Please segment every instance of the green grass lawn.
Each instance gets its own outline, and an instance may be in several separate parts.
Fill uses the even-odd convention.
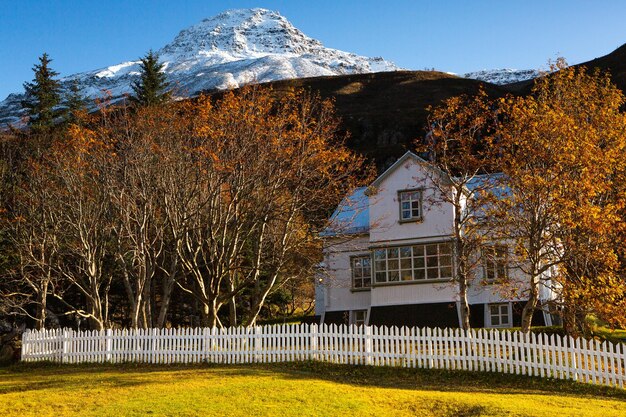
[[[626,391],[567,382],[496,374],[330,365],[315,363],[288,364],[239,366],[147,366],[131,365],[117,366],[101,365],[65,366],[46,364],[22,364],[0,368],[0,415],[5,416],[179,415],[278,416],[354,416],[381,415],[408,416],[598,416],[626,416]]]

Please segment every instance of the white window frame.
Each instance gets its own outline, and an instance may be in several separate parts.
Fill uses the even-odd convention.
[[[421,221],[423,217],[422,190],[420,189],[398,190],[399,214],[399,222],[410,222]],[[405,207],[404,203],[408,203],[408,207]],[[404,217],[405,213],[407,213],[409,217]],[[417,216],[415,213],[417,210]]]
[[[373,277],[372,285],[414,282],[446,281],[452,279],[454,273],[452,251],[452,243],[448,241],[416,244],[412,245],[377,248],[373,250],[373,261],[372,265]]]
[[[486,327],[495,328],[506,328],[513,327],[512,306],[510,302],[504,302],[500,303],[493,303],[485,304],[485,319]],[[498,306],[498,314],[496,315],[499,319],[499,324],[494,324],[492,319],[494,315],[492,315],[491,308]],[[506,307],[507,310],[506,315],[508,323],[503,324],[501,319],[505,316],[502,312],[502,307]]]
[[[368,317],[368,311],[367,309],[364,309],[360,310],[351,310],[350,313],[350,324],[353,325],[359,326],[363,325],[363,326],[367,325]],[[362,319],[356,317],[360,314],[362,314]]]
[[[492,283],[506,280],[509,274],[508,267],[509,256],[508,255],[508,249],[507,245],[501,244],[492,244],[490,245],[484,245],[481,250],[483,277],[483,281],[486,283]],[[490,278],[490,271],[492,276]]]
[[[372,283],[372,262],[370,254],[365,254],[361,255],[355,255],[350,257],[351,281],[351,288],[354,290],[370,290]],[[367,268],[369,271],[369,277],[364,274],[366,267],[361,264],[361,266],[356,266],[355,264],[358,259],[362,260],[366,260],[369,264]],[[357,273],[356,272],[358,269],[361,273],[361,277],[356,277]],[[356,286],[357,279],[361,281],[361,286]],[[366,279],[370,280],[368,285],[365,284]]]

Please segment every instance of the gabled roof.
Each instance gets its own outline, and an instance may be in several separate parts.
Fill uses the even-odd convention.
[[[403,165],[405,161],[411,159],[421,163],[424,163],[432,167],[428,162],[411,151],[408,151],[402,156],[388,168],[380,175],[374,181],[371,185],[374,187],[377,187],[389,176],[399,167]]]
[[[324,230],[321,234],[323,236],[335,236],[339,235],[367,233],[369,230],[369,199],[366,193],[367,187],[360,187],[355,189],[352,193],[343,199],[332,215],[329,222],[329,227]]]

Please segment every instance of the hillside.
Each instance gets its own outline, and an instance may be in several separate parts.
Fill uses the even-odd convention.
[[[481,84],[490,96],[497,97],[505,94],[506,90],[498,86],[470,79],[461,78],[441,72],[421,71],[398,71],[369,74],[362,74],[277,81],[267,84],[278,91],[287,91],[298,87],[319,92],[323,98],[334,98],[337,112],[343,121],[343,128],[350,133],[349,146],[360,153],[375,161],[380,169],[389,165],[411,147],[415,139],[424,136],[428,106],[439,104],[444,99],[461,94],[475,94]]]
[[[599,58],[573,65],[577,67],[583,66],[589,69],[597,68],[604,72],[609,72],[613,83],[619,88],[626,93],[626,43],[612,52]],[[523,81],[504,85],[503,88],[511,92],[521,94],[529,94],[533,84],[533,79]]]

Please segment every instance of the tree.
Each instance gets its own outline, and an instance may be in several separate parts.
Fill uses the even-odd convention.
[[[455,270],[454,277],[461,306],[461,321],[464,329],[470,329],[470,310],[467,295],[468,288],[476,276],[481,258],[481,249],[486,240],[483,203],[483,197],[493,185],[486,174],[492,166],[489,156],[484,147],[487,143],[485,136],[492,134],[495,124],[496,113],[492,110],[493,106],[482,88],[475,97],[462,96],[450,98],[438,107],[431,110],[428,122],[430,128],[425,146],[420,146],[419,150],[428,152],[430,167],[426,168],[425,185],[435,189],[428,204],[448,204],[452,206],[454,215],[452,225]]]
[[[87,102],[88,102],[87,98],[84,96],[78,80],[74,79],[71,84],[69,90],[65,95],[64,100],[64,118],[66,122],[73,123],[77,122],[86,111]]]
[[[501,187],[506,190],[506,198],[495,198],[492,219],[496,222],[503,237],[515,242],[516,266],[529,278],[524,285],[520,285],[528,299],[522,314],[522,330],[528,332],[535,309],[549,307],[538,303],[541,285],[550,285],[561,294],[560,301],[567,328],[572,331],[574,310],[582,317],[593,308],[598,314],[608,311],[602,296],[610,292],[615,303],[624,299],[626,284],[619,272],[618,255],[621,250],[618,238],[624,229],[623,207],[625,203],[623,193],[626,119],[620,109],[624,102],[624,96],[610,81],[608,75],[589,73],[583,68],[571,68],[562,59],[552,68],[556,72],[537,79],[531,95],[524,97],[508,97],[502,100],[502,121],[492,148],[501,165],[503,173]],[[613,322],[624,322],[622,317],[613,317]]]
[[[132,87],[134,95],[130,97],[132,103],[138,106],[151,106],[165,103],[171,99],[171,92],[168,90],[169,84],[166,80],[167,77],[163,71],[165,65],[159,62],[159,56],[151,50],[142,58],[140,58],[140,79],[132,83]]]
[[[27,109],[29,117],[28,125],[34,133],[46,132],[53,127],[56,118],[60,115],[58,107],[61,101],[60,92],[60,83],[55,77],[59,74],[48,66],[51,61],[45,52],[39,59],[39,64],[34,64],[33,71],[35,75],[33,81],[24,83],[25,94],[25,98],[22,102],[22,106]]]

